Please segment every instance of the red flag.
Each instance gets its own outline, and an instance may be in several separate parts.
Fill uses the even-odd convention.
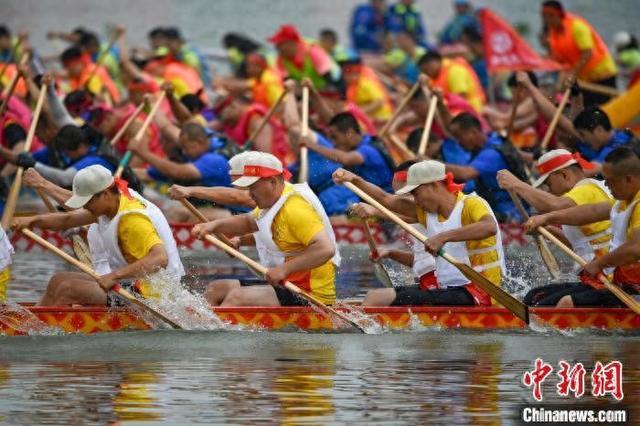
[[[487,66],[490,73],[502,71],[533,70],[558,70],[564,68],[560,64],[550,59],[541,57],[511,26],[496,14],[487,8],[485,8],[479,11],[481,25],[483,30],[483,41]]]

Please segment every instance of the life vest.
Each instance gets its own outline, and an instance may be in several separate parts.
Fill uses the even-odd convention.
[[[235,125],[225,126],[224,133],[231,139],[243,147],[250,137],[249,130],[249,125],[252,118],[256,115],[263,117],[267,115],[267,109],[262,105],[254,103],[246,108]],[[273,116],[268,122],[272,130],[271,153],[281,160],[284,164],[288,164],[290,160],[290,152],[285,129]]]
[[[362,89],[362,85],[368,81],[381,93],[383,94],[383,105],[371,114],[371,117],[377,120],[387,120],[392,116],[393,107],[387,91],[371,68],[365,66],[361,66],[361,72],[357,81],[347,87],[347,100],[360,106],[359,101],[362,101],[360,93]]]
[[[435,258],[430,253],[425,250],[424,243],[414,237],[411,237],[412,246],[412,250],[414,257],[412,268],[412,272],[417,279],[419,279],[426,274],[434,271],[436,263]],[[410,225],[421,233],[426,235],[426,230],[424,226],[418,223]]]
[[[4,88],[8,88],[11,82],[18,72],[16,64],[11,63],[7,65],[5,63],[0,63],[0,70],[6,65],[6,68],[1,80],[0,81]],[[23,99],[25,99],[28,93],[27,85],[23,78],[19,78],[14,91],[14,95],[16,95]]]
[[[595,68],[606,60],[611,60],[610,54],[606,45],[600,36],[590,24],[584,19],[578,16],[568,13],[563,18],[561,30],[550,28],[547,38],[552,56],[559,62],[569,67],[573,67],[580,60],[581,52],[573,37],[572,30],[573,25],[576,21],[585,25],[589,28],[594,44],[591,58],[579,73],[578,78],[590,81],[597,81],[614,76],[616,74],[615,65],[613,65],[613,73],[608,75],[601,75],[595,74]]]
[[[260,260],[268,267],[273,267],[283,264],[287,258],[294,256],[299,253],[282,252],[276,245],[273,240],[272,229],[273,221],[280,210],[290,196],[296,194],[302,196],[313,208],[321,218],[324,226],[325,231],[335,249],[335,254],[331,260],[335,267],[339,268],[341,260],[334,232],[328,217],[315,193],[309,187],[306,183],[297,184],[293,185],[286,183],[286,188],[291,190],[285,190],[276,203],[271,208],[260,210],[256,220],[258,231],[255,233],[256,247],[259,253]],[[311,291],[311,282],[299,283],[299,286],[306,291]]]
[[[321,75],[320,75],[316,69],[309,52],[310,46],[307,42],[300,42],[299,48],[303,49],[303,59],[301,69],[291,61],[278,56],[277,62],[279,68],[285,70],[289,77],[296,81],[301,82],[306,77],[310,79],[318,90],[324,89],[327,84],[326,79]]]
[[[252,89],[252,98],[253,102],[257,103],[269,108],[275,103],[276,99],[270,98],[270,92],[269,88],[277,84],[278,90],[281,94],[284,89],[281,77],[271,69],[267,68],[263,72],[260,78],[256,79]]]
[[[165,157],[165,153],[162,145],[160,132],[156,123],[152,122],[147,129],[147,134],[149,138],[148,145],[150,151],[156,155],[161,157]],[[118,131],[135,112],[135,108],[132,104],[128,104],[124,109],[117,112],[119,118],[114,130],[114,134]],[[127,151],[127,147],[129,142],[129,138],[125,132],[120,139],[115,145],[116,152],[122,155]],[[143,124],[147,116],[146,112],[143,110],[138,115],[134,121]]]
[[[162,77],[165,81],[174,83],[176,91],[176,97],[179,98],[187,94],[196,94],[200,91],[200,97],[202,101],[206,103],[208,100],[204,90],[204,86],[198,72],[189,66],[179,62],[171,62],[166,65]]]
[[[364,132],[370,135],[377,135],[377,129],[375,125],[368,115],[362,111],[362,110],[358,105],[351,101],[347,101],[344,108],[344,112],[348,112],[352,114],[356,119]]]
[[[571,244],[574,251],[580,256],[588,262],[597,257],[601,256],[607,252],[610,244],[611,236],[611,228],[596,233],[586,234],[580,226],[576,226],[562,225],[562,229],[564,234]],[[577,183],[575,187],[586,185],[595,186],[610,198],[612,198],[609,190],[606,186],[603,181],[587,178]],[[602,240],[607,237],[605,241],[599,242],[595,241]]]
[[[477,250],[468,250],[465,241],[457,242],[448,242],[441,248],[447,253],[462,262],[473,267],[473,269],[480,273],[491,268],[500,267],[501,274],[505,273],[504,255],[500,230],[497,220],[490,207],[484,199],[480,198],[483,202],[492,216],[497,228],[495,245]],[[466,286],[478,305],[491,305],[491,299],[487,294],[472,283],[454,266],[445,260],[441,255],[435,259],[435,272],[439,285],[443,288]],[[459,199],[450,215],[444,222],[440,222],[438,214],[426,213],[426,235],[430,238],[446,231],[462,228],[462,213],[465,200],[470,197],[477,197],[477,194],[468,194]],[[498,260],[487,264],[472,264],[470,256],[491,252],[496,251],[498,255]]]
[[[464,97],[475,110],[478,114],[481,112],[483,106],[486,102],[486,97],[481,84],[475,72],[464,58],[443,58],[441,69],[437,77],[432,80],[432,85],[439,88],[445,93],[455,93]],[[449,74],[454,67],[459,67],[463,68],[471,86],[470,93],[457,93],[452,91],[449,86]]]
[[[613,234],[609,251],[615,250],[627,241],[627,233],[630,219],[637,205],[640,200],[634,200],[624,211],[620,211],[620,201],[617,201],[611,209],[610,214],[612,233]],[[631,285],[640,291],[640,262],[635,262],[628,265],[620,266],[616,267],[614,271],[614,282],[619,285]]]
[[[91,91],[95,91],[94,95],[101,95],[105,89],[114,104],[120,102],[121,96],[117,86],[103,65],[99,66],[88,85],[88,87]],[[85,90],[88,80],[96,66],[94,63],[88,63],[82,70],[79,76],[75,77],[70,77],[68,82],[70,91],[81,90]],[[96,87],[95,81],[99,82]]]
[[[144,215],[149,218],[164,245],[168,258],[166,271],[178,278],[185,276],[185,271],[181,261],[173,234],[164,214],[157,206],[145,199],[135,191],[129,190],[130,194],[144,205],[145,209],[135,210],[127,210],[118,212],[112,220],[105,216],[100,216],[96,222],[89,227],[87,238],[93,261],[93,267],[98,274],[102,275],[121,268],[129,264],[125,259],[121,251],[118,238],[118,228],[120,220],[124,215],[135,213]]]

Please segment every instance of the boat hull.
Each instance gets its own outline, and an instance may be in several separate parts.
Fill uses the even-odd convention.
[[[366,313],[373,316],[386,328],[400,330],[424,327],[451,329],[483,329],[487,330],[506,329],[512,330],[526,328],[525,324],[507,310],[501,308],[397,307],[365,308]],[[109,309],[102,307],[43,307],[29,306],[28,309],[40,320],[50,326],[69,333],[90,334],[94,333],[150,329],[148,325],[133,313],[125,309]],[[330,318],[310,308],[300,307],[226,307],[212,309],[223,321],[253,329],[280,330],[332,331],[340,328]],[[530,310],[532,317],[538,317],[537,322],[548,327],[563,329],[592,329],[630,331],[640,329],[640,316],[628,309],[616,308],[601,309],[597,308],[563,309],[549,308],[538,308]],[[4,319],[0,317],[0,334],[11,335],[26,334],[19,319],[13,320],[5,318],[11,313],[5,312]]]

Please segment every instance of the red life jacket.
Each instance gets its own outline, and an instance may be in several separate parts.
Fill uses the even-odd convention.
[[[147,133],[149,136],[149,140],[148,145],[151,152],[161,157],[165,157],[165,153],[161,143],[160,133],[156,124],[153,121],[148,128]],[[119,117],[114,133],[118,131],[135,111],[136,107],[130,103],[116,113]],[[129,139],[125,133],[115,145],[116,152],[122,155],[126,152],[129,141]],[[140,123],[142,125],[147,116],[143,110],[137,117],[135,121]]]

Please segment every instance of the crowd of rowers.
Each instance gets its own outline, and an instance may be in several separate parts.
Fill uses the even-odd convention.
[[[619,306],[619,302],[593,278],[602,270],[627,292],[638,295],[640,248],[640,213],[635,213],[640,182],[640,159],[632,133],[613,128],[605,112],[596,105],[602,98],[573,87],[569,111],[561,117],[549,151],[540,156],[536,144],[515,146],[505,134],[511,120],[514,134],[533,126],[545,129],[555,112],[555,91],[572,85],[577,76],[597,76],[596,81],[615,80],[616,67],[603,42],[591,46],[572,40],[580,54],[554,87],[539,86],[534,72],[518,72],[505,79],[514,92],[515,113],[486,106],[486,94],[475,71],[461,58],[448,58],[432,48],[416,60],[418,86],[386,135],[379,135],[380,127],[391,118],[409,80],[383,85],[384,71],[358,57],[336,60],[327,46],[305,40],[292,25],[283,25],[269,40],[278,51],[274,58],[256,48],[242,51],[248,40],[227,36],[226,41],[240,57],[235,76],[212,80],[219,97],[208,101],[207,69],[195,50],[189,48],[175,28],[156,29],[150,33],[151,51],[144,59],[130,57],[124,29],[117,27],[118,53],[102,49],[96,37],[86,30],[52,35],[73,43],[60,57],[64,73],[46,72],[33,48],[28,62],[15,63],[27,44],[24,37],[13,42],[7,30],[3,46],[12,51],[4,74],[21,77],[2,117],[0,156],[6,161],[2,173],[9,177],[17,167],[26,168],[24,184],[42,191],[68,211],[13,219],[13,228],[71,229],[90,225],[87,238],[98,280],[78,271],[54,274],[40,304],[113,304],[109,291],[117,282],[151,298],[154,286],[145,277],[162,268],[180,279],[185,273],[167,220],[194,220],[182,205],[162,211],[142,195],[144,181],[159,180],[170,182],[169,197],[194,200],[210,222],[193,226],[193,234],[200,238],[210,233],[234,237],[233,243],[255,245],[261,262],[269,268],[263,285],[244,286],[237,279],[212,282],[204,295],[213,306],[287,306],[307,303],[280,285],[286,279],[331,305],[335,300],[335,278],[341,261],[329,217],[352,212],[362,217],[383,216],[340,183],[351,182],[415,226],[429,238],[425,244],[414,242],[413,251],[382,250],[381,255],[413,267],[417,285],[370,291],[364,305],[492,305],[490,297],[437,255],[442,248],[471,266],[499,287],[505,268],[499,223],[522,219],[508,192],[518,193],[538,214],[524,223],[527,230],[548,225],[590,263],[580,273],[580,283],[556,284],[532,290],[525,299],[528,304],[547,306]],[[545,2],[541,12],[550,38],[565,25],[582,24],[595,40],[601,40],[593,28],[554,1]],[[31,153],[22,152],[32,116],[28,105],[44,87],[46,98]],[[436,97],[438,110],[425,153],[418,153],[431,100]],[[293,185],[300,173],[299,152],[308,148],[308,181]],[[143,127],[149,110],[138,108],[164,97],[148,128]],[[114,175],[121,157],[129,150],[134,154],[121,178]],[[398,47],[413,39],[407,26],[395,33]],[[300,96],[310,92],[309,130]],[[404,151],[388,140],[405,134]],[[532,166],[540,178],[531,186],[528,170]]]

